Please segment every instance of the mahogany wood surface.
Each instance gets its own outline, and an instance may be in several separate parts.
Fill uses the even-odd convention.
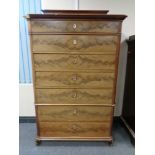
[[[63,53],[61,52],[68,53],[76,52],[83,53],[89,53],[96,52],[110,54],[116,54],[116,45],[117,45],[119,40],[118,36],[111,36],[93,35],[33,35],[32,37],[33,43],[33,47],[32,45],[33,51],[33,52],[44,53],[48,52],[49,53]]]
[[[86,20],[88,21],[72,20],[65,21],[63,20],[45,20],[47,21],[41,20],[33,21],[32,22],[32,32],[38,33],[39,32],[45,33],[46,32],[74,32],[72,33],[81,32],[93,32],[100,33],[104,32],[111,33],[119,33],[119,27],[121,22],[119,21],[92,21]]]
[[[42,13],[46,13],[55,14],[53,13],[58,14],[58,13],[61,14],[65,14],[63,13],[68,14],[66,13],[71,14],[71,13],[74,14],[78,14],[76,13],[80,14],[84,14],[82,15],[89,14],[93,14],[91,13],[99,15],[97,14],[106,14],[110,11],[108,10],[53,10],[45,9],[40,11],[44,12]]]
[[[66,123],[50,122],[39,122],[40,126],[40,136],[47,137],[53,137],[51,138],[58,137],[63,137],[61,138],[70,137],[85,137],[83,138],[87,139],[87,137],[96,137],[94,138],[101,137],[106,137],[110,136],[109,130],[110,128],[110,124],[108,123],[100,123],[94,122],[96,123],[84,122],[72,123],[64,122]]]
[[[122,21],[128,16],[124,15],[113,15],[107,14],[107,10],[92,11],[90,10],[76,11],[69,10],[65,11],[61,10],[45,10],[43,14],[30,14],[26,16],[28,24],[30,39],[33,74],[33,78],[35,101],[35,108],[37,120],[37,140],[95,140],[112,141],[112,126],[114,110],[118,67],[119,60],[120,38]]]
[[[35,71],[65,71],[86,70],[95,70],[104,69],[114,71],[115,69],[115,63],[116,63],[115,59],[115,55],[99,55],[95,54],[91,55],[83,54],[84,55],[77,54],[71,55],[73,54],[34,54],[34,61]]]
[[[61,89],[56,88],[52,89],[46,89],[40,88],[42,89],[36,89],[36,103],[39,104],[60,104],[103,104],[112,105],[112,97],[113,93],[112,89],[94,89],[96,88],[90,89],[74,89],[76,88],[68,89],[69,88],[63,89],[65,88]]]
[[[114,77],[114,73],[110,73],[96,72],[97,73],[91,72],[79,72],[77,71],[67,72],[63,71],[65,72],[37,72],[35,73],[36,79],[36,88],[100,88],[102,84],[103,89],[104,88],[112,88],[113,90]]]
[[[87,122],[100,122],[104,121],[105,122],[109,122],[111,119],[111,112],[113,108],[114,107],[105,107],[101,105],[82,105],[84,106],[76,105],[65,106],[59,105],[43,105],[41,106],[37,106],[38,117],[39,121],[48,122],[69,122],[67,121],[76,122],[82,121]]]
[[[65,18],[70,19],[88,19],[92,20],[91,19],[95,20],[96,19],[103,20],[112,21],[110,20],[115,21],[119,21],[123,20],[128,16],[124,15],[119,14],[121,15],[109,14],[92,14],[94,13],[82,15],[83,14],[80,14],[77,13],[77,14],[72,13],[74,14],[70,13],[72,14],[59,13],[61,14],[57,13],[55,14],[54,12],[53,14],[51,13],[49,14],[30,14],[25,17],[28,20],[43,19],[54,19],[52,18],[61,19]]]

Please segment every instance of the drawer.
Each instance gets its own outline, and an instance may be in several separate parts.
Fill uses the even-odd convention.
[[[113,104],[112,102],[113,90],[111,89],[35,89],[36,99],[36,103],[47,104],[80,104],[107,104],[111,105]]]
[[[48,88],[54,87],[65,88],[77,88],[81,87],[86,88],[102,87],[107,88],[113,88],[114,81],[114,77],[115,77],[114,73],[106,73],[98,72],[94,73],[76,72],[36,72],[35,75],[35,80],[36,88],[43,88],[41,87]]]
[[[34,66],[35,71],[66,71],[83,70],[102,69],[113,70],[114,72],[115,68],[116,56],[114,55],[91,55],[67,54],[34,54]]]
[[[114,36],[92,35],[32,35],[32,46],[33,52],[40,53],[46,53],[44,52],[53,53],[59,53],[66,52],[64,53],[79,52],[83,52],[81,53],[88,52],[93,52],[112,53],[116,53],[116,48],[119,41],[119,40],[118,36]]]
[[[31,28],[32,32],[53,32],[55,33],[62,32],[60,33],[65,32],[98,32],[113,33],[117,33],[121,30],[120,29],[121,22],[115,21],[63,21],[41,20],[43,21],[39,20],[41,21],[31,21]]]
[[[64,137],[83,138],[83,137],[85,138],[89,137],[100,138],[110,137],[110,124],[111,124],[110,122],[104,123],[95,123],[83,122],[73,123],[61,122],[63,123],[55,122],[39,122],[39,125],[40,137],[57,137],[66,138]]]
[[[72,122],[81,121],[88,121],[92,122],[97,121],[101,122],[103,121],[108,122],[110,121],[112,117],[113,107],[102,106],[96,105],[89,105],[91,106],[85,105],[47,105],[43,105],[41,106],[37,106],[37,112],[39,121],[44,122],[63,122],[63,121],[67,122],[74,121]]]

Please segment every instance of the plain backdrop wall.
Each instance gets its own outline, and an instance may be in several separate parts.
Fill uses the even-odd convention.
[[[124,84],[125,78],[126,64],[127,48],[126,39],[131,35],[135,34],[135,1],[133,0],[78,0],[80,1],[74,0],[42,0],[41,5],[43,10],[44,9],[77,9],[77,7],[82,10],[109,10],[109,14],[124,14],[128,16],[123,22],[122,31],[121,45],[120,56],[119,68],[118,79],[117,88],[116,101],[115,116],[121,116],[123,98]],[[20,116],[33,116],[35,115],[33,101],[34,101],[33,96],[33,89],[32,84],[20,84],[20,101],[19,99],[20,105]]]
[[[77,0],[42,0],[42,9],[51,9],[56,10],[54,9],[70,10],[75,9],[76,1]]]

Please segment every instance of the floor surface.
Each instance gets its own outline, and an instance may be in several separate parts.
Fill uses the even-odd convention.
[[[20,123],[19,127],[20,132],[19,137],[20,142],[19,147],[20,147],[19,151],[19,155],[134,155],[135,153],[135,149],[133,145],[131,144],[129,136],[119,123],[115,123],[114,126],[113,133],[114,141],[112,146],[109,146],[107,143],[103,142],[43,142],[38,146],[37,147],[35,143],[36,129],[35,123]]]

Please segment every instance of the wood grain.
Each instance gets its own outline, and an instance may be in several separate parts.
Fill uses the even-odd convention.
[[[38,141],[72,141],[70,142],[75,141],[81,141],[79,142],[86,141],[99,141],[110,142],[110,144],[113,140],[112,135],[108,136],[104,136],[96,137],[88,137],[80,136],[76,137],[78,136],[66,137],[53,137],[49,136],[47,137],[41,136],[37,136],[36,139]]]
[[[33,52],[45,53],[48,52],[55,53],[59,53],[66,52],[64,53],[81,52],[83,53],[87,52],[89,53],[93,52],[112,53],[116,53],[116,46],[118,42],[118,36],[111,36],[93,35],[32,35],[33,45]]]
[[[35,71],[69,71],[82,70],[101,69],[114,70],[115,68],[115,55],[88,55],[66,54],[35,54],[34,57],[34,61]]]
[[[36,79],[36,88],[54,88],[52,87],[59,88],[97,88],[101,87],[104,88],[113,88],[114,78],[114,73],[101,73],[103,72],[95,73],[90,73],[80,72],[73,71],[75,72],[37,72],[35,73]]]
[[[88,121],[92,122],[97,121],[104,121],[109,122],[111,119],[111,113],[113,109],[113,107],[108,107],[97,105],[84,106],[74,105],[67,106],[57,105],[51,105],[49,106],[46,105],[42,106],[37,106],[37,111],[39,118],[38,116],[39,121],[45,122],[50,121],[50,122],[52,121],[56,122],[61,121],[59,122],[66,121],[71,121],[75,122],[82,121]]]
[[[67,137],[77,137],[75,138],[85,137],[85,140],[88,136],[90,139],[90,137],[94,138],[93,137],[97,138],[98,137],[106,137],[111,136],[109,132],[110,127],[110,123],[91,123],[86,122],[82,123],[82,122],[71,123],[65,122],[61,123],[49,122],[40,122],[40,136],[49,137],[62,137],[60,138]]]
[[[77,21],[67,21],[59,20],[53,21],[49,20],[43,21],[39,20],[37,21],[31,21],[32,27],[32,32],[66,32],[99,32],[114,33],[118,33],[119,31],[120,22],[118,21]]]
[[[56,13],[52,13],[48,14],[29,14],[26,16],[24,17],[28,20],[52,20],[57,19],[55,20],[60,20],[64,19],[65,21],[70,20],[74,20],[79,19],[77,20],[82,20],[99,21],[97,20],[106,21],[122,21],[128,16],[120,14],[119,15],[115,14],[94,14],[96,13],[84,14],[86,15],[75,13],[77,14],[72,13],[68,14],[62,13],[64,14],[60,13],[60,14],[58,13],[54,14]]]
[[[60,10],[54,10],[47,14],[30,14],[26,17],[28,21],[30,38],[33,69],[33,76],[35,100],[35,105],[37,120],[37,139],[42,140],[97,140],[112,141],[112,127],[114,108],[114,100],[115,98],[119,56],[121,28],[122,22],[126,17],[126,15],[107,15],[103,14],[103,11],[74,11],[70,10],[66,11]]]
[[[47,104],[45,103],[52,104],[107,104],[112,105],[112,93],[113,93],[112,89],[36,89],[36,103]]]
[[[110,11],[108,10],[50,10],[52,9],[48,10],[50,9],[44,9],[46,10],[41,10],[42,12],[47,14],[47,13],[59,15],[57,14],[68,14],[68,15],[72,14],[77,15],[75,14],[80,14],[84,15],[89,14],[87,15],[92,14],[99,15],[106,14]]]

